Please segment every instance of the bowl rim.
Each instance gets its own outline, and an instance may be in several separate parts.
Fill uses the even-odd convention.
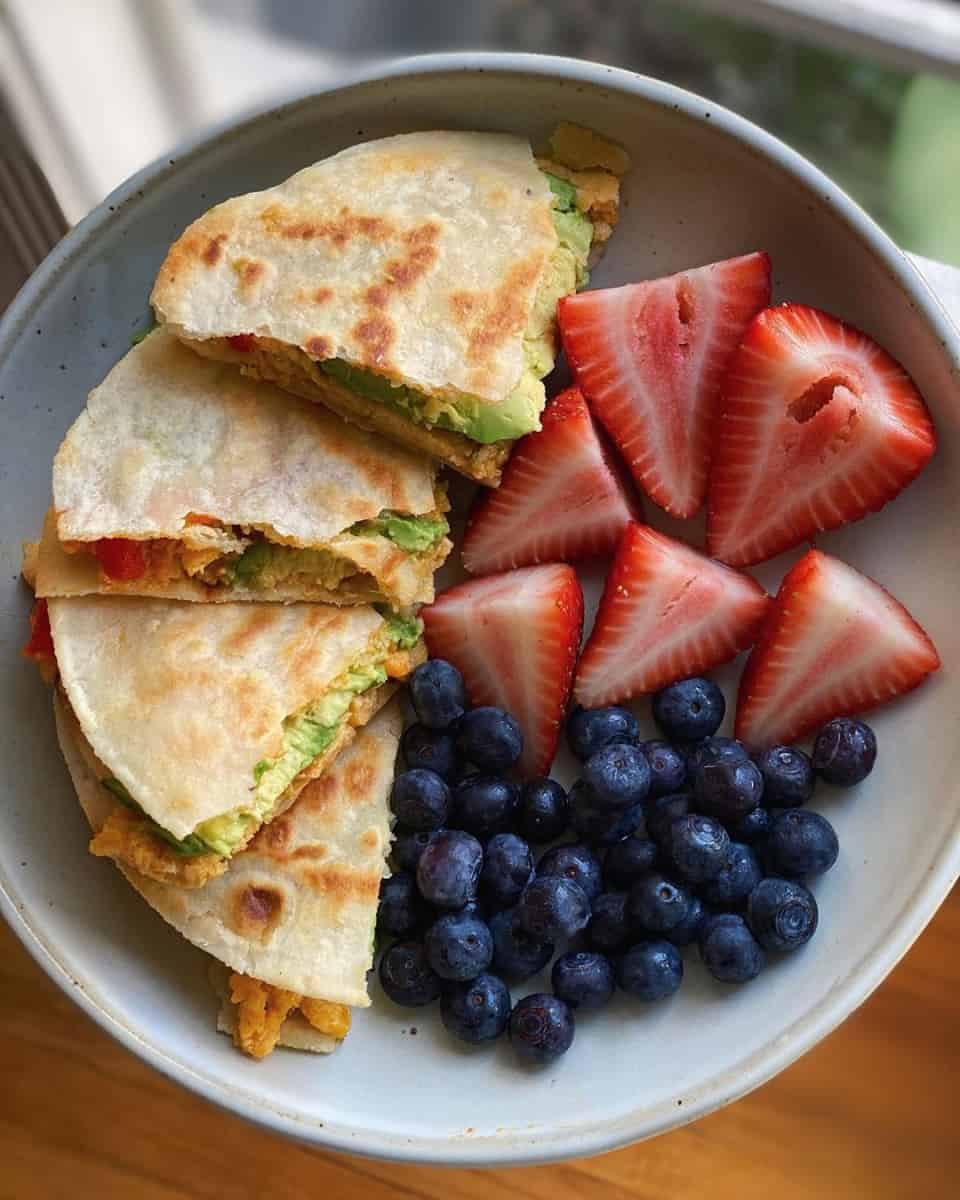
[[[0,876],[0,913],[47,975],[106,1032],[163,1074],[224,1109],[278,1133],[329,1148],[388,1160],[464,1166],[531,1164],[601,1153],[691,1122],[752,1091],[792,1063],[835,1028],[871,994],[916,940],[960,875],[960,816],[925,876],[877,947],[837,978],[829,1002],[779,1034],[747,1064],[714,1079],[679,1110],[662,1104],[657,1110],[638,1108],[620,1118],[553,1130],[533,1129],[480,1137],[448,1136],[418,1138],[333,1127],[258,1101],[254,1092],[238,1091],[168,1055],[134,1027],[119,1020],[97,998],[95,988],[76,978],[16,901],[16,890]],[[386,80],[469,72],[552,78],[619,91],[711,126],[744,145],[817,194],[885,268],[935,334],[956,378],[960,381],[960,334],[921,274],[886,233],[847,194],[801,155],[746,119],[681,87],[621,68],[568,57],[487,51],[438,53],[364,64],[343,71],[318,90],[223,122],[185,141],[171,154],[154,160],[119,185],[53,248],[14,299],[0,323],[0,362],[5,360],[35,306],[55,283],[60,273],[114,217],[117,211],[177,171],[185,158],[205,153],[227,137],[243,136],[255,126],[315,103],[318,98]]]

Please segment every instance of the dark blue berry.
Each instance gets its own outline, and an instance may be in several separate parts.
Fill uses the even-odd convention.
[[[428,843],[436,834],[432,831],[410,831],[398,827],[391,850],[392,857],[398,869],[415,873],[420,856]]]
[[[588,1010],[600,1008],[608,1002],[615,988],[614,969],[609,959],[603,954],[593,951],[570,951],[558,957],[552,968],[551,980],[554,993],[574,1010]]]
[[[812,938],[818,926],[818,907],[815,898],[807,888],[798,882],[771,877],[761,881],[750,894],[747,907],[747,921],[758,942],[768,951],[788,952],[800,948]]]
[[[688,760],[688,768],[691,774],[707,763],[720,761],[735,762],[745,761],[750,757],[744,745],[738,740],[724,736],[712,736],[704,739],[689,748]]]
[[[410,698],[419,722],[431,729],[443,730],[448,729],[460,719],[468,707],[469,703],[463,679],[458,669],[445,660],[433,659],[417,667],[410,676]]]
[[[395,942],[382,955],[379,966],[379,977],[384,993],[396,1003],[408,1007],[418,1007],[428,1004],[440,995],[442,984],[440,978],[430,966],[422,943],[414,941]]]
[[[456,912],[443,914],[428,929],[424,937],[424,945],[428,961],[433,969],[442,979],[460,981],[474,978],[489,967],[493,954],[493,942],[489,929],[479,917],[471,913]]]
[[[803,809],[789,809],[776,814],[769,834],[763,844],[763,857],[767,873],[789,879],[799,879],[821,875],[830,869],[837,860],[839,849],[838,839],[832,825],[818,813]]]
[[[411,935],[425,923],[429,913],[428,907],[419,894],[413,874],[408,871],[399,871],[381,881],[377,921],[377,929],[390,937],[401,938]]]
[[[742,905],[752,890],[763,876],[760,862],[752,848],[742,843],[731,842],[728,847],[722,867],[713,878],[700,885],[699,894],[706,903],[716,908],[733,909]]]
[[[756,845],[764,839],[771,829],[773,818],[768,808],[759,806],[739,820],[729,825],[728,830],[733,841],[744,843],[751,845]]]
[[[609,848],[604,861],[603,872],[606,883],[612,889],[627,889],[640,878],[652,870],[657,860],[659,852],[657,845],[651,840],[636,835],[625,838]]]
[[[708,971],[716,980],[726,983],[744,983],[756,977],[764,967],[766,961],[764,952],[741,916],[725,913],[708,918],[701,931],[699,942],[700,955]]]
[[[535,877],[529,885],[516,906],[515,919],[519,927],[534,937],[544,941],[556,941],[568,939],[586,927],[590,916],[590,901],[580,885],[563,876]]]
[[[480,891],[485,903],[494,911],[512,907],[517,901],[533,875],[534,869],[533,858],[529,845],[522,839],[513,833],[501,833],[489,838],[484,851],[484,862],[480,879]]]
[[[566,791],[553,779],[534,779],[523,785],[515,813],[515,822],[518,833],[532,843],[539,844],[553,841],[564,833],[568,824],[568,805]]]
[[[472,774],[460,781],[453,792],[451,824],[472,833],[479,838],[484,838],[506,829],[518,800],[518,787],[513,781],[490,775]]]
[[[676,793],[651,798],[647,801],[644,811],[646,829],[649,837],[662,849],[667,850],[672,823],[689,812],[692,798],[689,793]]]
[[[475,1044],[496,1039],[503,1033],[509,1022],[511,1007],[510,993],[505,983],[496,975],[484,973],[473,979],[445,988],[441,997],[440,1011],[443,1024],[450,1033],[468,1043]]]
[[[580,885],[591,903],[603,890],[603,880],[601,864],[590,848],[582,844],[565,844],[550,849],[541,858],[535,871],[538,877],[562,876],[572,880]]]
[[[664,937],[677,947],[684,947],[698,940],[701,929],[708,915],[707,910],[698,896],[692,896],[686,915],[682,921],[667,932]]]
[[[392,810],[399,821],[408,829],[418,831],[435,831],[446,825],[450,810],[451,793],[446,783],[438,774],[430,770],[419,768],[396,775],[391,800]]]
[[[760,752],[753,758],[763,777],[763,794],[764,804],[769,807],[791,808],[805,804],[813,795],[815,779],[810,757],[800,749],[789,746],[774,746]]]
[[[624,991],[645,1002],[654,1002],[670,998],[679,988],[683,978],[683,963],[681,955],[674,945],[665,940],[655,939],[638,942],[632,946],[619,958],[616,968],[617,982]]]
[[[591,918],[587,928],[587,938],[592,946],[603,953],[612,954],[623,948],[627,942],[630,932],[626,911],[626,893],[621,891],[603,893],[594,901]]]
[[[730,841],[729,836],[723,826],[715,818],[695,813],[689,813],[676,819],[671,825],[668,842],[670,859],[678,875],[686,882],[692,884],[702,884],[718,874],[724,864]]]
[[[517,762],[522,751],[523,739],[519,724],[512,715],[497,707],[483,706],[472,710],[465,714],[460,723],[458,737],[458,749],[462,757],[484,772],[499,772],[507,770]]]
[[[741,761],[727,761],[721,760],[704,763],[693,772],[695,802],[698,810],[715,817],[726,824],[736,822],[759,805],[763,794],[763,778],[758,767],[748,759]]]
[[[576,708],[567,721],[567,739],[571,750],[578,759],[585,761],[602,748],[613,743],[637,743],[639,739],[639,727],[633,714],[624,708],[614,706],[596,709]]]
[[[671,684],[654,695],[652,703],[652,712],[655,721],[667,739],[674,741],[696,741],[714,734],[722,722],[725,714],[725,700],[719,687],[710,680],[694,677]]]
[[[627,904],[627,917],[635,931],[657,935],[665,934],[686,918],[692,899],[690,892],[683,886],[674,882],[658,872],[652,872],[634,884],[628,893]]]
[[[401,746],[404,762],[409,769],[421,768],[430,769],[449,783],[454,779],[457,768],[457,755],[455,739],[449,732],[431,729],[421,724],[413,724],[407,728],[403,735]]]
[[[476,897],[483,856],[481,844],[471,834],[457,830],[444,830],[435,835],[421,853],[417,867],[417,883],[422,897],[439,908],[455,910],[462,908]]]
[[[511,978],[523,980],[541,971],[553,956],[555,947],[551,942],[532,936],[517,926],[514,909],[499,912],[490,917],[489,926],[493,939],[493,964],[496,970]]]
[[[651,771],[645,755],[638,746],[615,743],[597,751],[582,767],[582,779],[591,794],[593,807],[604,812],[621,812],[645,800],[650,790]]]
[[[644,805],[642,801],[621,812],[608,812],[597,808],[593,801],[592,793],[583,780],[578,780],[569,793],[570,824],[577,835],[591,845],[599,847],[610,846],[635,832],[642,822],[644,815]]]
[[[825,724],[816,737],[813,750],[813,768],[824,781],[834,786],[847,787],[856,785],[869,775],[875,763],[877,748],[876,738],[872,728],[863,722],[848,718],[837,718]]]
[[[548,1064],[566,1052],[574,1040],[574,1015],[566,1003],[557,997],[546,993],[537,993],[523,998],[515,1006],[511,1014],[509,1024],[509,1035],[513,1048],[522,1059],[540,1065]]]
[[[686,786],[688,777],[686,756],[664,740],[649,740],[640,743],[640,747],[646,758],[650,768],[650,782],[649,795],[658,796],[678,792]]]

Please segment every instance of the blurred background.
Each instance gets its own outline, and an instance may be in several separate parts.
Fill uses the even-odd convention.
[[[237,114],[326,85],[347,67],[373,58],[457,48],[510,49],[586,57],[663,78],[712,98],[767,128],[824,167],[908,249],[960,265],[960,4],[955,0],[490,0],[467,4],[448,0],[0,0],[0,99],[49,182],[68,223],[78,219],[136,168],[173,148],[182,139]]]

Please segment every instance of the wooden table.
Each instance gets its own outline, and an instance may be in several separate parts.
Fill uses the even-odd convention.
[[[957,1105],[960,1063],[960,895],[957,889],[896,972],[842,1028],[779,1078],[732,1107],[659,1139],[601,1157],[556,1166],[486,1171],[397,1166],[320,1152],[258,1130],[174,1086],[110,1040],[46,979],[5,926],[0,927],[0,1200],[115,1200],[268,1200],[313,1196],[328,1200],[508,1200],[633,1200],[903,1200],[946,1200],[960,1195],[960,1143]]]

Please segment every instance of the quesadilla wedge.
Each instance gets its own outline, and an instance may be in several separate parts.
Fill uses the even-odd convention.
[[[208,887],[263,827],[287,810],[310,780],[323,774],[425,655],[419,620],[394,614],[385,617],[369,606],[341,608],[311,604],[199,605],[148,598],[90,597],[45,600],[59,684],[98,764],[99,778],[114,803],[89,848],[162,885],[184,889]],[[39,641],[40,621],[33,621],[31,647]]]
[[[241,1050],[259,1059],[280,1043],[327,1054],[345,1037],[350,1025],[350,1008],[369,1006],[366,976],[371,966],[378,899],[390,838],[389,796],[402,721],[397,700],[380,711],[324,776],[309,783],[291,809],[259,832],[248,847],[234,856],[226,872],[199,891],[158,883],[122,863],[117,864],[132,886],[178,932],[217,960],[210,977],[221,1003],[217,1026],[230,1033]],[[58,739],[82,807],[93,830],[101,829],[111,810],[111,797],[103,787],[100,764],[61,690],[54,692]]]
[[[327,406],[346,419],[441,460],[478,482],[495,486],[514,439],[536,429],[546,400],[542,379],[553,367],[557,351],[556,304],[586,282],[590,257],[609,235],[618,216],[619,178],[629,164],[624,152],[584,128],[563,124],[551,138],[551,156],[538,165],[525,138],[501,134],[441,131],[404,134],[350,147],[267,190],[229,199],[196,220],[170,248],[151,295],[157,318],[202,354],[240,364],[243,370]]]
[[[450,550],[445,489],[436,482],[436,463],[343,422],[309,402],[194,353],[164,329],[156,329],[128,353],[93,392],[55,456],[53,474],[54,511],[45,522],[36,583],[39,596],[103,594],[147,595],[195,601],[306,600],[349,604],[383,602],[401,608],[433,599],[433,575]]]

